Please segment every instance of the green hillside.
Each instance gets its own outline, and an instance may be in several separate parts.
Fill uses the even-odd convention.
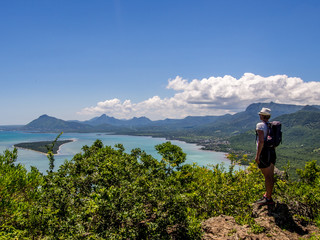
[[[278,104],[271,102],[269,103],[257,103],[251,104],[247,107],[245,111],[237,113],[233,115],[228,115],[220,117],[217,121],[204,125],[202,125],[194,129],[194,133],[198,135],[210,135],[218,137],[227,137],[248,131],[249,130],[254,129],[255,125],[258,120],[257,114],[261,109],[263,107],[267,107],[272,109],[272,113],[273,117],[276,117],[284,114],[288,114],[293,113],[304,107],[302,106],[291,105],[283,104]]]

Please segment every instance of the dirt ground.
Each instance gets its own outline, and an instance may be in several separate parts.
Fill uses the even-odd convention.
[[[260,206],[256,204],[253,207],[252,215],[254,218],[257,228],[252,228],[247,225],[241,225],[237,224],[234,218],[230,216],[220,216],[208,219],[202,223],[202,227],[205,233],[202,240],[240,240],[238,239],[255,240],[273,239],[276,240],[289,240],[308,239],[313,236],[316,239],[320,239],[319,229],[311,223],[295,217],[295,210],[293,206],[289,207],[288,205],[277,202],[274,206]]]

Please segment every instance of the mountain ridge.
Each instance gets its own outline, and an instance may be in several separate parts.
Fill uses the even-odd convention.
[[[122,133],[126,132],[130,134],[153,132],[178,131],[189,131],[193,134],[202,135],[209,134],[211,135],[216,134],[225,135],[236,134],[250,130],[257,120],[257,115],[262,107],[267,107],[272,109],[272,117],[275,118],[281,115],[290,114],[303,109],[311,109],[320,111],[320,106],[309,106],[282,104],[272,102],[268,103],[254,103],[249,105],[244,111],[233,114],[227,114],[220,116],[189,116],[182,119],[166,119],[153,121],[146,117],[135,117],[131,119],[119,119],[102,114],[102,115],[86,121],[67,121],[44,114],[19,129],[27,131],[74,132],[117,132]]]

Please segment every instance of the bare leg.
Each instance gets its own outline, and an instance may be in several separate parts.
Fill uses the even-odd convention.
[[[265,178],[266,196],[269,199],[271,199],[273,189],[274,185],[274,165],[272,164],[267,168],[262,168],[261,171],[263,174]]]

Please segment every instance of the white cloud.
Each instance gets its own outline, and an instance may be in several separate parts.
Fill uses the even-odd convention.
[[[256,102],[271,102],[302,105],[311,104],[320,105],[320,82],[305,82],[299,78],[282,75],[277,75],[268,77],[264,77],[250,73],[245,73],[239,80],[231,76],[205,78],[201,80],[194,79],[190,82],[178,76],[174,79],[168,81],[167,89],[172,89],[177,92],[173,97],[161,99],[158,95],[138,103],[132,103],[129,99],[123,102],[118,99],[113,99],[102,102],[98,102],[96,106],[88,107],[81,110],[79,114],[83,115],[94,116],[105,113],[109,116],[113,116],[117,118],[128,118],[144,116],[154,120],[168,118],[183,118],[187,116],[218,115],[229,113],[233,113],[244,110],[250,104]]]

